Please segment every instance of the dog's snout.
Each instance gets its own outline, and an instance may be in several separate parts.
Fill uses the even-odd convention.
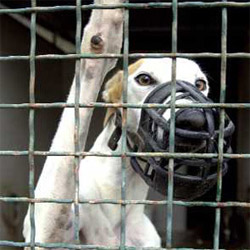
[[[204,128],[206,121],[204,114],[201,109],[193,109],[189,108],[191,109],[185,109],[180,111],[178,115],[176,117],[176,126],[180,128],[183,128],[193,130],[201,130]]]

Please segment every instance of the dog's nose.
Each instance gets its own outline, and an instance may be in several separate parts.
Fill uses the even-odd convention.
[[[189,108],[191,109],[184,109],[180,110],[179,114],[177,114],[176,119],[176,126],[179,128],[194,130],[201,130],[204,128],[206,121],[204,114],[201,109],[193,109]]]

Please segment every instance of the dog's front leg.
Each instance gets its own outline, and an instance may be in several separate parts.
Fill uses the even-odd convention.
[[[119,53],[122,45],[122,35],[123,13],[120,9],[113,10],[93,10],[90,20],[84,31],[82,46],[82,51],[89,53]],[[35,206],[35,237],[31,240],[31,236],[30,213],[31,209],[29,209],[25,219],[23,232],[26,242],[34,241],[43,243],[46,242],[68,242],[72,237],[72,235],[68,235],[69,231],[68,229],[69,225],[68,219],[70,218],[71,210],[70,206],[50,203],[37,203]],[[70,156],[58,157],[60,156],[49,156],[46,160],[43,170],[38,182],[35,192],[35,198],[66,199],[72,199],[74,196],[74,157]],[[80,88],[79,99],[80,103],[84,103],[95,102],[105,76],[109,70],[115,66],[117,59],[102,59],[96,60],[86,59],[81,61],[80,69],[81,73],[80,78]],[[75,148],[74,132],[75,130],[75,113],[73,108],[65,108],[50,150],[54,152],[74,152]],[[79,113],[80,143],[81,141],[80,150],[84,150],[86,140],[93,109],[80,109]],[[67,103],[75,103],[75,82],[74,80]],[[124,0],[95,0],[95,3],[101,4],[114,3],[122,3]]]
[[[137,215],[133,215],[128,217],[127,222],[127,236],[126,243],[128,246],[143,247],[160,247],[161,245],[161,240],[155,228],[152,223],[145,214],[141,214]]]
[[[82,205],[80,210],[82,227],[82,234],[84,235],[85,241],[84,243],[89,244],[107,246],[115,246],[119,245],[119,238],[114,230],[114,225],[112,224],[112,220],[110,219],[102,208],[102,205],[98,204],[89,205],[85,204],[83,205]]]

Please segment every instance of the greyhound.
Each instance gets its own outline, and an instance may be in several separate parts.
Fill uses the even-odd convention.
[[[79,198],[83,200],[121,199],[122,162],[120,157],[105,157],[89,156],[81,160],[79,172]],[[141,59],[130,65],[128,71],[128,102],[134,104],[141,104],[157,99],[155,95],[162,95],[169,88],[172,78],[172,66],[173,60],[169,58],[160,58],[158,59]],[[109,246],[119,246],[121,225],[121,206],[117,204],[79,204],[79,227],[82,244]],[[156,169],[159,169],[155,161],[148,162],[146,157],[134,157],[133,161],[127,156],[126,161],[126,200],[145,200],[150,186],[160,192],[165,188],[163,175],[157,173]],[[200,100],[197,96],[201,93],[203,100],[208,100],[209,86],[208,79],[197,63],[191,60],[180,58],[176,58],[176,79],[179,90],[176,94],[176,104],[191,104]],[[126,205],[126,245],[137,247],[161,247],[161,240],[155,227],[144,212],[144,205],[131,205]],[[186,139],[176,138],[176,148],[182,152],[205,152],[200,150],[207,147],[204,131],[210,122],[206,122],[206,118],[211,114],[204,115],[203,109],[185,109],[183,113],[181,108],[176,108],[176,122],[179,127],[176,132],[192,130],[183,134],[203,135],[201,139],[194,138]],[[104,128],[95,141],[90,151],[108,154],[121,152],[122,147],[121,130],[121,109],[108,108],[104,123]],[[127,143],[130,151],[147,151],[153,148],[145,147],[147,140],[151,141],[150,134],[144,135],[141,128],[147,121],[143,121],[143,111],[139,108],[127,108]],[[207,180],[206,187],[200,188],[200,183],[195,176],[191,189],[188,180],[184,179],[184,189],[178,179],[175,184],[177,192],[173,195],[177,198],[189,200],[199,196],[214,184],[214,178],[204,178]],[[106,84],[102,96],[106,103],[122,103],[123,72],[119,70]],[[62,238],[64,242],[71,242],[73,238],[73,211],[71,215],[63,217],[66,222],[65,227],[46,240],[52,242]],[[162,140],[163,144],[168,144],[168,137],[163,130],[165,121],[168,126],[170,119],[170,109],[165,109],[161,113],[161,118],[156,121],[161,121],[163,125],[156,128],[151,134],[155,140]],[[27,242],[29,240],[30,230],[29,218],[25,217],[24,234]],[[43,239],[39,235],[42,231],[46,232],[46,227],[50,227],[49,222],[41,228],[37,222],[37,240]],[[144,173],[150,164],[155,168],[153,177]],[[169,93],[160,103],[168,104],[171,100]],[[191,89],[192,99],[181,90],[186,88]],[[60,123],[65,124],[65,133],[67,133],[67,117],[63,117]],[[185,171],[180,171],[179,176],[185,176]],[[40,187],[48,185],[45,183],[40,183]],[[60,232],[64,236],[57,237]]]

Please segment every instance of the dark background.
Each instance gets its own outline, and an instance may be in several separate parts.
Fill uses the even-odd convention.
[[[181,8],[178,12],[178,52],[192,53],[199,52],[212,52],[219,53],[221,49],[221,8]],[[171,28],[172,16],[171,9],[150,9],[146,10],[130,10],[130,20],[129,47],[130,53],[137,52],[171,52]],[[214,209],[197,207],[199,208],[188,208],[187,213],[187,229],[185,241],[177,241],[176,246],[195,247],[198,239],[202,241],[203,246],[207,247],[211,247],[214,225]],[[244,221],[247,215],[247,211],[242,209],[234,208],[222,209],[221,247],[226,248],[250,247],[247,242],[247,229]],[[249,28],[250,30],[249,8],[228,8],[228,52],[249,52]],[[248,96],[244,94],[244,87],[249,84],[249,65],[249,59],[228,59],[227,72],[227,85],[226,102],[249,102]],[[66,39],[74,43],[75,39],[75,25],[76,23],[74,11],[63,11],[65,12],[45,13],[39,13],[37,19],[39,24],[59,34]],[[196,60],[201,67],[208,75],[211,88],[210,97],[215,101],[219,101],[220,81],[220,59],[210,58],[201,58]],[[241,161],[231,160],[228,174],[223,178],[223,188],[222,201],[232,201],[241,200],[237,183],[239,179],[238,170]],[[69,80],[68,86],[64,87],[64,92],[58,95],[50,96],[41,93],[46,93],[47,89],[45,86],[40,86],[37,95],[37,101],[63,101],[67,92],[71,82]],[[243,153],[239,149],[237,139],[241,131],[237,127],[240,111],[234,109],[230,109],[226,111],[236,124],[236,131],[234,137],[233,144],[234,152],[239,153]],[[74,5],[75,1],[62,0],[52,1],[46,1],[42,0],[38,2],[38,6]],[[30,6],[30,1],[16,1],[8,0],[0,2],[5,5],[12,8],[17,8]],[[48,51],[38,40],[37,47],[37,54],[62,53],[56,48],[48,47]],[[215,188],[199,199],[207,201],[215,199]],[[88,144],[90,147],[99,131],[91,131],[91,133]],[[83,11],[83,27],[87,22],[91,11]],[[29,54],[29,43],[23,49],[24,54]],[[56,109],[52,115],[59,117],[61,111]],[[243,111],[245,117],[249,117],[249,111]],[[155,2],[153,1],[129,1],[132,2]],[[84,0],[83,3],[88,4],[93,2]],[[72,60],[70,66],[73,70],[74,63]],[[45,64],[45,62],[37,63],[37,68],[41,64]],[[98,120],[95,115],[93,124]],[[103,117],[103,111],[95,111],[100,113]],[[55,74],[58,69],[53,69]],[[243,77],[248,74],[248,79]],[[228,229],[231,235],[228,237]],[[47,66],[49,71],[51,66]],[[26,17],[31,16],[27,13]]]

